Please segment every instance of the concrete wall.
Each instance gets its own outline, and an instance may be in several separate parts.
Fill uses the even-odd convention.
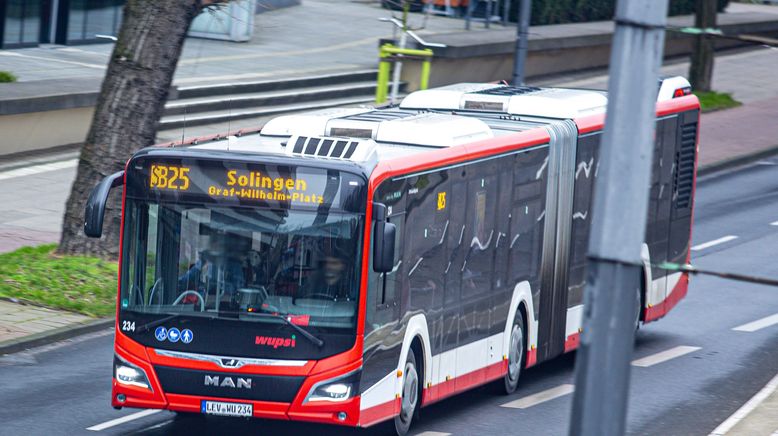
[[[8,115],[0,115],[0,131],[4,133],[0,142],[0,155],[5,155],[51,148],[56,146],[80,143],[84,141],[89,128],[94,111],[94,106]]]

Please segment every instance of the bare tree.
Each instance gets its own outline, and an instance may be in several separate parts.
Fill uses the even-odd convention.
[[[712,79],[714,60],[714,40],[709,36],[703,35],[696,36],[693,46],[689,76],[692,88],[697,91],[710,91],[712,87]],[[717,0],[696,0],[695,27],[703,29],[716,27]]]
[[[122,25],[111,57],[88,135],[81,151],[76,178],[66,205],[61,239],[57,252],[67,254],[90,254],[110,259],[117,258],[120,224],[121,192],[112,192],[107,206],[104,233],[100,239],[89,239],[83,234],[84,207],[91,190],[102,178],[123,169],[125,161],[135,150],[154,144],[158,121],[162,114],[186,34],[192,21],[204,6],[216,2],[201,0],[128,0],[124,7]]]

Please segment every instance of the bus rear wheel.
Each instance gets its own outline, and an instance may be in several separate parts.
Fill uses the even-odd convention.
[[[395,429],[398,436],[402,436],[407,434],[417,410],[419,402],[419,386],[420,386],[415,353],[413,349],[410,348],[403,371],[403,383],[401,399],[401,407],[400,414],[394,418]]]
[[[504,377],[504,381],[503,385],[505,394],[511,394],[516,391],[524,362],[525,346],[524,321],[521,311],[517,311],[511,331],[509,339],[508,360],[508,370]]]

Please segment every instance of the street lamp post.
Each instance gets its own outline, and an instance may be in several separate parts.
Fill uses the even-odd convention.
[[[611,54],[607,113],[594,196],[592,229],[589,241],[589,275],[585,290],[583,330],[575,368],[575,389],[570,429],[570,434],[577,436],[619,436],[625,434],[630,368],[635,328],[636,293],[640,290],[641,265],[641,248],[644,241],[655,123],[656,85],[663,49],[668,0],[618,0],[615,17],[616,25]]]

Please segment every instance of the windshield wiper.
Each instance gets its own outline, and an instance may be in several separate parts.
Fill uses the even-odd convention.
[[[145,332],[156,326],[166,323],[166,322],[182,316],[184,314],[172,314],[168,316],[149,322],[139,327],[139,333]]]

